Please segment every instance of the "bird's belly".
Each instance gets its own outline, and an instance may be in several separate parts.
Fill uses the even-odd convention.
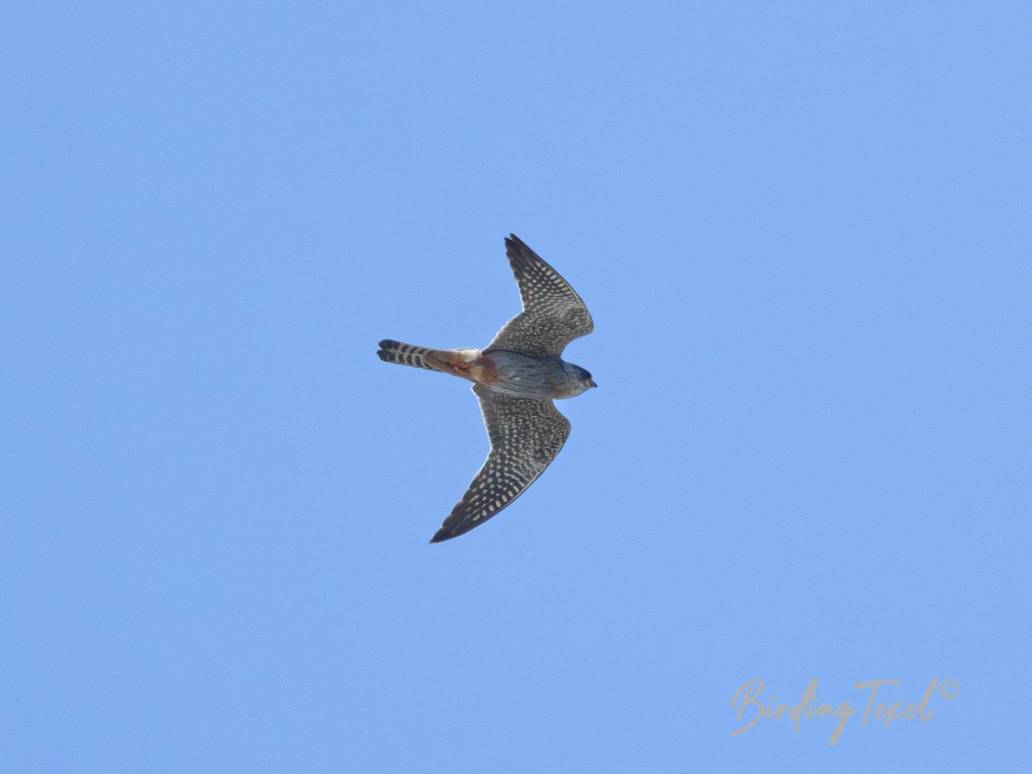
[[[542,400],[552,397],[552,387],[556,374],[556,364],[552,358],[541,358],[505,350],[490,350],[481,356],[477,375],[476,381],[494,390],[515,396]]]

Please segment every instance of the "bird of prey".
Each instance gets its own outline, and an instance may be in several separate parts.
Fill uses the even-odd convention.
[[[552,400],[573,397],[596,385],[589,371],[561,359],[560,354],[570,341],[593,331],[593,322],[587,307],[567,282],[550,266],[517,237],[511,234],[505,241],[508,258],[519,288],[524,310],[504,325],[485,349],[432,349],[386,339],[379,342],[378,355],[382,361],[444,372],[472,381],[491,446],[489,455],[460,500],[431,539],[431,544],[457,537],[497,515],[529,487],[558,454],[570,433],[570,423],[556,408]]]

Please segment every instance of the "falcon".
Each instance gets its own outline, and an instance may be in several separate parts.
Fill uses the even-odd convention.
[[[539,477],[561,450],[570,432],[570,422],[556,409],[553,400],[574,397],[597,385],[588,371],[560,358],[567,343],[594,330],[592,318],[582,299],[560,275],[514,234],[505,239],[507,256],[521,295],[523,310],[504,325],[485,349],[433,349],[386,339],[379,342],[378,355],[382,361],[448,373],[472,382],[491,447],[486,461],[430,542],[437,543],[462,535],[504,510]]]

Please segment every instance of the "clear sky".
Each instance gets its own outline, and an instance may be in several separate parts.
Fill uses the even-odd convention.
[[[29,4],[3,11],[0,275],[2,526],[0,554],[0,757],[7,772],[529,772],[1030,771],[1030,445],[1032,438],[1031,12],[1028,3],[318,3]],[[469,385],[444,375],[382,364],[374,354],[381,337],[446,347],[483,346],[520,306],[502,244],[512,230],[552,263],[589,303],[597,328],[566,351],[601,387],[560,405],[574,429],[559,459],[517,503],[486,525],[441,546],[427,543],[480,464],[488,445]],[[756,701],[797,705],[817,679],[796,733],[788,716],[755,724]],[[876,704],[918,703],[934,679],[928,702],[886,726]],[[806,717],[822,704],[854,714],[832,747],[836,717]],[[869,680],[888,680],[863,724]]]

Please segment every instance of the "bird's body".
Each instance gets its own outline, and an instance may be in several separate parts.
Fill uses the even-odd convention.
[[[506,239],[507,253],[521,292],[524,311],[508,322],[485,349],[433,349],[387,339],[380,342],[379,357],[384,361],[448,373],[473,382],[492,447],[486,462],[431,542],[439,542],[459,535],[489,519],[523,493],[557,455],[569,434],[570,424],[554,407],[552,400],[573,397],[596,385],[589,372],[559,357],[568,340],[590,333],[594,325],[585,305],[561,276],[514,235]]]
[[[482,351],[475,349],[440,350],[414,346],[391,340],[385,340],[380,343],[382,359],[403,364],[409,364],[401,357],[391,357],[418,351],[426,367],[460,377],[481,385],[492,391],[516,397],[539,400],[570,398],[580,394],[592,385],[585,383],[579,373],[582,369],[564,361],[558,355],[534,355],[503,349],[490,349]]]

